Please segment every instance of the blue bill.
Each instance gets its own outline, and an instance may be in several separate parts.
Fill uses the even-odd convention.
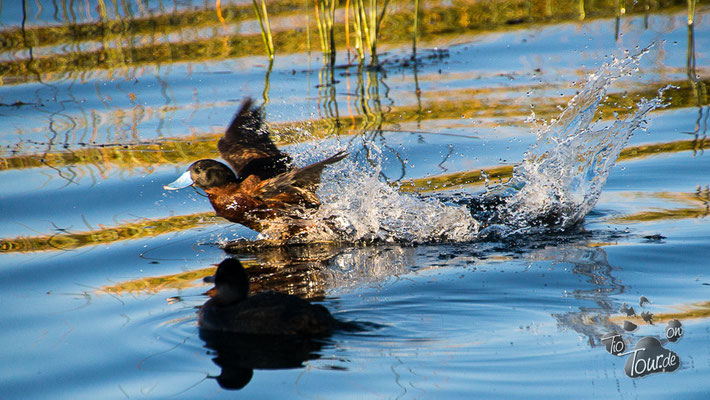
[[[166,190],[175,190],[183,188],[189,186],[193,184],[193,180],[191,178],[191,172],[188,170],[179,177],[178,179],[171,183],[162,187]]]

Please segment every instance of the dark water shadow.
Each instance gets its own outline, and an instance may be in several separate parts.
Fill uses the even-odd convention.
[[[207,329],[203,326],[199,330],[199,336],[209,350],[208,354],[213,355],[213,362],[221,368],[221,373],[217,376],[211,376],[223,389],[236,390],[244,388],[252,379],[255,369],[295,369],[304,367],[305,362],[320,358],[323,350],[334,347],[331,335],[335,333],[357,333],[379,328],[376,324],[335,319],[327,311],[328,317],[324,322],[324,316],[319,317],[321,324],[330,324],[326,331],[318,330],[318,333],[283,335],[277,331],[273,334],[247,334]],[[244,299],[223,308],[212,305],[211,310],[227,313],[220,316],[229,319],[236,316],[234,306],[249,304],[246,309],[250,312],[238,314],[247,318],[244,323],[276,322],[275,328],[281,318],[287,327],[293,317],[299,317],[301,312],[308,316],[307,309],[300,305],[297,296],[284,296],[280,293],[277,297],[272,292],[250,295]],[[309,282],[309,275],[294,274],[293,268],[306,263],[305,259],[314,258],[301,252],[285,252],[281,254],[290,254],[294,258],[282,257],[276,262],[272,257],[270,266],[279,265],[278,275],[286,277],[286,283],[272,282],[268,285],[269,289],[278,287],[282,293],[287,291],[292,281],[287,277],[296,276],[298,282]],[[233,282],[234,276],[208,292],[222,297],[222,290],[245,290],[238,282]],[[250,292],[251,280],[256,275],[265,275],[265,271],[252,266],[247,274],[250,280],[246,288],[246,293]],[[265,303],[246,303],[251,298],[265,299],[271,299]],[[206,303],[205,307],[218,297],[214,297]],[[214,281],[214,277],[207,277],[206,281]],[[234,261],[230,256],[226,261]],[[224,276],[218,271],[216,276]],[[322,310],[322,306],[315,306]],[[220,269],[226,266],[220,265]]]
[[[208,377],[215,379],[222,388],[230,390],[238,390],[243,388],[251,381],[255,369],[294,369],[304,367],[304,362],[321,358],[321,352],[326,348],[332,347],[333,343],[327,338],[319,338],[260,336],[229,333],[200,329],[199,336],[204,342],[209,354],[214,356],[212,361],[222,369],[220,375]]]
[[[571,266],[570,270],[585,285],[561,288],[580,305],[566,313],[550,313],[561,329],[569,329],[585,336],[590,347],[602,346],[602,336],[610,332],[621,333],[623,328],[614,322],[612,316],[617,315],[621,303],[614,298],[626,292],[626,288],[615,275],[624,268],[611,265],[603,246],[621,242],[643,241],[644,237],[620,230],[587,230],[582,223],[563,230],[547,232],[543,234],[519,234],[502,237],[489,236],[473,242],[459,243],[435,243],[415,245],[400,244],[316,245],[312,247],[307,245],[269,249],[250,255],[246,253],[242,256],[258,259],[258,266],[248,268],[255,291],[267,289],[284,291],[313,299],[323,299],[329,289],[347,290],[351,287],[380,285],[387,281],[413,272],[422,267],[421,255],[435,253],[442,260],[473,260],[473,265],[484,266],[490,262],[496,263],[503,259],[514,261],[563,263]],[[434,259],[426,268],[439,266]]]

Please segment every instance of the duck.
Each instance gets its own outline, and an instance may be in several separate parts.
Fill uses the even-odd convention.
[[[219,264],[213,279],[214,284],[213,295],[198,311],[198,324],[201,329],[211,331],[253,335],[265,335],[310,337],[325,335],[336,329],[348,329],[349,323],[337,321],[324,306],[311,303],[299,297],[278,292],[266,291],[250,296],[249,278],[239,259],[228,257]]]
[[[315,163],[299,168],[294,167],[290,156],[277,148],[271,139],[269,131],[260,108],[253,106],[252,99],[246,98],[217,145],[221,158],[230,165],[211,159],[202,159],[195,162],[175,181],[162,187],[166,190],[175,190],[190,186],[202,189],[206,194],[217,215],[261,233],[268,230],[270,239],[285,240],[304,230],[311,224],[306,217],[309,211],[317,209],[321,204],[316,192],[320,182],[321,175],[325,167],[346,158],[348,154],[342,151]]]

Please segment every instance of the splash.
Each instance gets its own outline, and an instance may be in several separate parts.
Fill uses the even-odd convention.
[[[608,176],[620,153],[633,133],[640,128],[645,128],[645,116],[654,109],[662,106],[661,96],[664,89],[660,90],[658,96],[650,100],[643,99],[637,105],[636,110],[623,118],[616,118],[610,125],[599,127],[602,123],[594,117],[611,84],[617,79],[637,72],[640,59],[650,50],[650,46],[638,54],[613,61],[602,66],[599,71],[589,75],[583,89],[570,100],[558,119],[538,130],[536,143],[526,154],[521,164],[516,167],[512,178],[508,183],[488,189],[487,197],[502,199],[496,207],[495,218],[498,223],[486,228],[482,234],[495,230],[506,234],[519,232],[526,233],[554,229],[564,229],[580,222],[595,205],[607,180]]]
[[[419,243],[441,241],[469,241],[490,234],[505,235],[565,229],[581,221],[596,203],[617,158],[633,132],[645,125],[644,117],[652,110],[662,105],[661,96],[639,102],[635,111],[610,123],[593,119],[611,84],[618,78],[637,72],[640,58],[649,51],[650,47],[635,55],[613,60],[588,77],[583,89],[570,100],[558,119],[538,130],[537,141],[525,155],[508,183],[489,188],[483,197],[458,199],[452,202],[439,198],[423,198],[404,193],[379,179],[382,156],[375,143],[368,144],[372,162],[365,166],[346,160],[329,169],[319,192],[323,206],[308,217],[312,227],[296,238],[294,242],[335,241],[355,242],[366,241]],[[322,155],[334,151],[315,148]],[[268,231],[261,236],[268,238]]]
[[[322,205],[309,219],[317,221],[312,228],[294,240],[298,242],[328,241],[363,242],[398,242],[419,243],[441,241],[467,241],[475,239],[479,229],[479,224],[466,207],[446,204],[437,199],[424,199],[413,195],[400,193],[396,188],[379,179],[379,167],[370,170],[349,160],[338,165],[324,180],[319,191]]]

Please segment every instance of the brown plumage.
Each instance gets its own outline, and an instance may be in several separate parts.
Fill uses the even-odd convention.
[[[218,144],[218,149],[222,158],[229,163],[233,170],[220,162],[208,159],[200,160],[192,164],[184,175],[164,188],[173,189],[191,185],[204,189],[217,215],[260,232],[270,228],[271,239],[285,239],[303,230],[309,223],[303,219],[304,211],[320,207],[320,201],[315,193],[320,183],[320,176],[325,167],[346,157],[348,153],[340,152],[326,159],[301,168],[293,168],[291,157],[277,148],[272,141],[260,110],[252,105],[252,99],[246,99]]]

